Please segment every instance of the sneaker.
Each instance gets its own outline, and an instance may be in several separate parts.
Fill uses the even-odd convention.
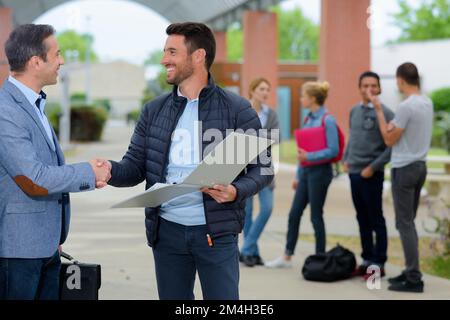
[[[360,265],[352,272],[351,276],[353,277],[364,276],[367,274],[367,269],[368,267],[364,265]]]
[[[370,273],[367,272],[367,271],[366,269],[366,274],[364,275],[363,276],[364,280],[366,281],[371,278],[374,274],[374,272]],[[383,267],[380,267],[380,277],[384,277],[385,275],[385,271]]]
[[[416,282],[412,282],[407,280],[406,281],[394,283],[389,286],[387,289],[391,291],[404,292],[423,293],[424,289],[424,285],[423,281]]]
[[[403,282],[407,280],[406,277],[407,276],[403,273],[396,277],[390,278],[389,277],[388,281],[390,284],[394,284]]]
[[[256,259],[252,256],[243,255],[242,258],[243,261],[242,261],[244,265],[248,266],[249,267],[254,267],[256,263]]]
[[[265,263],[265,266],[268,268],[291,268],[292,266],[292,261],[285,260],[284,257],[278,257],[278,258],[272,261]]]
[[[254,256],[253,256],[255,260],[255,265],[260,266],[264,266],[265,264],[262,258],[260,257],[262,256],[256,255]]]

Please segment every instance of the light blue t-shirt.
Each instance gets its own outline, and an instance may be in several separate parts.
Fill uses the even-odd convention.
[[[392,123],[398,128],[405,129],[400,139],[392,148],[391,164],[393,168],[401,168],[417,161],[425,161],[431,144],[433,124],[433,103],[426,95],[412,95],[400,104],[396,111],[395,117]]]
[[[258,117],[259,117],[261,123],[261,127],[264,128],[266,127],[269,115],[269,107],[265,105],[263,105],[262,104],[261,109],[258,113]]]
[[[169,161],[166,174],[166,183],[180,183],[198,166],[201,161],[200,152],[200,137],[198,117],[198,98],[193,100],[188,100],[186,107],[178,122],[172,137],[172,141],[169,156]],[[190,226],[205,225],[206,221],[203,202],[203,194],[200,192],[194,192],[173,199],[161,205],[160,215],[163,219],[183,225]],[[178,92],[179,96],[182,93]]]

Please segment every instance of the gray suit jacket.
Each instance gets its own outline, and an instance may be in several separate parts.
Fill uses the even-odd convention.
[[[95,176],[89,163],[82,163],[71,165],[64,165],[64,157],[53,131],[53,137],[56,147],[56,151],[51,150],[51,143],[39,118],[32,106],[18,88],[7,80],[0,90],[0,245],[0,258],[43,258],[52,256],[56,251],[59,245],[65,241],[68,233],[70,218],[70,204],[68,192],[87,191],[95,188]]]
[[[267,138],[275,141],[275,145],[280,143],[279,120],[277,113],[277,112],[270,108],[269,107],[269,112],[267,120],[267,122],[263,128],[264,129],[268,130],[268,134]],[[271,189],[275,188],[275,179],[273,179],[270,185],[269,185]],[[277,130],[276,132],[271,130]],[[273,162],[272,165],[273,167]]]
[[[268,138],[271,139],[275,140],[275,144],[278,144],[280,141],[279,123],[279,119],[277,113],[273,109],[269,109],[269,112],[267,122],[263,128],[263,129],[267,129],[269,132]],[[277,134],[273,134],[276,132],[271,132],[271,130],[278,130]]]

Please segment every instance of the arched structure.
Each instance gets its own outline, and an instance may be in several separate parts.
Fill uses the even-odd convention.
[[[127,0],[138,3],[151,9],[163,16],[171,22],[184,21],[195,21],[207,23],[215,32],[217,43],[217,61],[226,61],[226,42],[225,31],[228,25],[236,21],[242,21],[244,32],[244,59],[240,82],[242,95],[246,95],[248,84],[253,78],[263,76],[271,80],[273,89],[278,87],[277,58],[277,22],[276,15],[265,10],[269,7],[277,4],[283,0],[191,0],[187,1],[173,0]],[[328,104],[345,131],[347,131],[349,110],[359,99],[357,88],[357,78],[360,73],[370,68],[370,31],[367,25],[370,0],[321,0],[322,11],[319,71],[320,79],[329,81],[333,89]],[[0,83],[8,75],[8,67],[3,50],[4,44],[14,25],[29,23],[45,12],[61,4],[68,2],[68,0],[0,0]],[[277,90],[272,90],[269,105],[277,107]]]

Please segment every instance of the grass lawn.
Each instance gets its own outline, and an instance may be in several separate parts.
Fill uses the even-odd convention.
[[[280,162],[292,164],[296,164],[298,163],[297,158],[297,148],[296,144],[294,140],[287,140],[273,147],[273,153],[275,153],[279,152],[279,156]]]
[[[420,237],[419,242],[420,264],[422,272],[436,276],[442,277],[450,280],[450,256],[438,256],[432,249],[433,238],[429,237]],[[361,253],[360,237],[350,236],[327,235],[328,250],[338,243],[354,252],[358,259]],[[403,252],[400,240],[398,237],[390,237],[388,241],[388,263],[400,266],[404,266],[404,261]],[[314,235],[301,235],[299,239],[308,242],[314,243]]]

